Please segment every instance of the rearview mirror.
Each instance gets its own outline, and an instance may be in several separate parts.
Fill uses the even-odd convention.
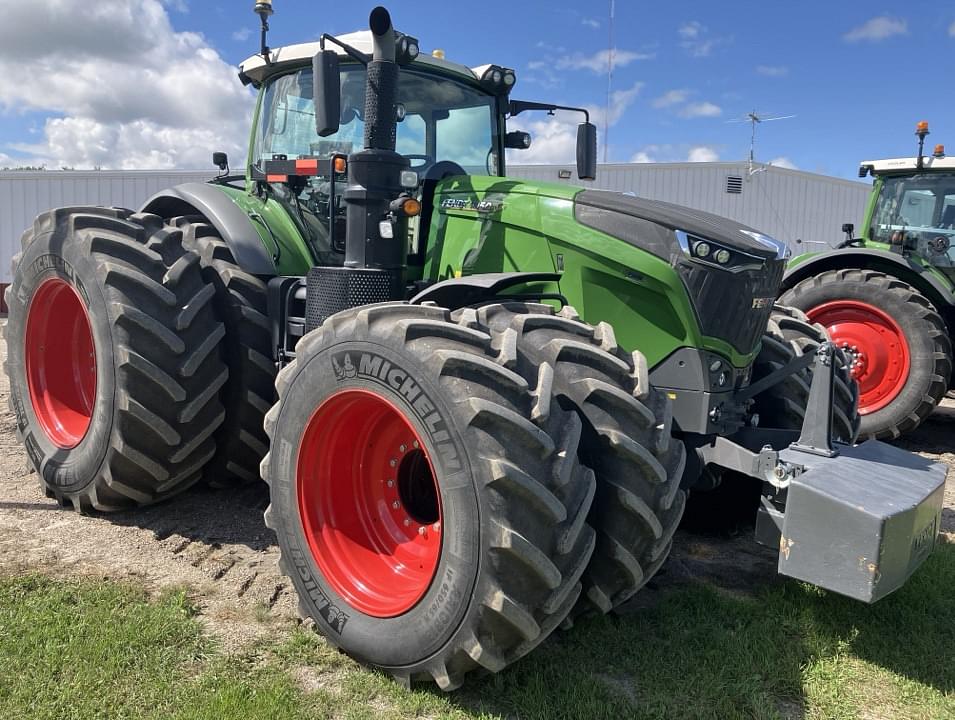
[[[313,97],[315,112],[316,131],[319,136],[324,137],[335,134],[339,130],[341,115],[341,93],[339,59],[337,53],[331,50],[321,50],[313,57]]]
[[[228,157],[226,153],[222,152],[213,152],[212,159],[213,164],[217,166],[220,170],[224,172],[228,170]]]
[[[577,175],[582,180],[594,180],[596,176],[597,156],[597,130],[594,124],[588,122],[578,125],[576,156],[577,160]]]

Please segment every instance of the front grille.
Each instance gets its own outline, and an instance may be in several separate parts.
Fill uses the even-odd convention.
[[[678,264],[678,270],[692,300],[704,335],[725,340],[743,355],[754,351],[764,332],[782,281],[785,265],[784,260],[766,260],[763,267],[737,272],[732,272],[683,260]]]

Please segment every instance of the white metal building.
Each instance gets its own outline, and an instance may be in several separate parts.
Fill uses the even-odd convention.
[[[750,174],[747,162],[735,163],[615,164],[598,166],[597,180],[583,185],[633,193],[643,197],[668,201],[736,219],[788,243],[795,252],[820,249],[840,239],[842,222],[860,223],[870,185],[771,166],[760,166],[755,174]],[[10,268],[11,258],[19,249],[19,237],[38,214],[50,208],[74,205],[108,205],[135,208],[161,189],[184,182],[209,180],[216,172],[212,171],[78,171],[0,172],[0,284],[11,283]],[[509,166],[508,175],[578,185],[573,166]]]
[[[743,162],[611,164],[599,166],[596,181],[582,182],[576,179],[574,166],[509,166],[508,175],[547,181],[586,185],[591,187],[633,193],[644,198],[667,201],[724,216],[755,228],[786,243],[795,253],[821,250],[842,239],[841,224],[848,222],[860,226],[871,184],[756,163],[751,174],[748,162]]]

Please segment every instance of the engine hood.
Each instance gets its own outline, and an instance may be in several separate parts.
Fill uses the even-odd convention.
[[[669,203],[641,198],[623,193],[598,190],[583,190],[574,197],[579,210],[589,214],[602,212],[617,213],[626,217],[648,221],[672,230],[679,230],[698,237],[716,241],[746,253],[766,259],[785,259],[787,251],[784,244],[752,228],[729,219],[705,212]]]

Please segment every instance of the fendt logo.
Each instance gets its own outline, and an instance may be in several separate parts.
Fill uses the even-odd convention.
[[[361,352],[357,365],[353,362],[352,353],[342,352],[332,355],[331,364],[337,380],[341,382],[352,379],[367,379],[390,388],[405,398],[427,429],[431,439],[442,460],[443,467],[449,472],[460,470],[462,466],[453,442],[446,428],[445,422],[437,411],[434,404],[422,390],[418,383],[403,369],[377,354]]]

